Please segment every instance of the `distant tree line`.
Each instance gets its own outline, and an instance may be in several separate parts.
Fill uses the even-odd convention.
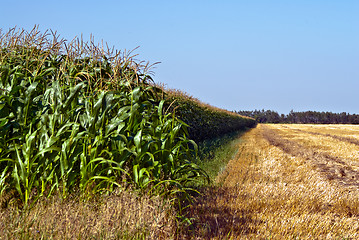
[[[309,111],[303,112],[294,112],[293,110],[288,114],[279,114],[277,112],[270,110],[255,110],[253,111],[237,111],[235,112],[243,116],[247,116],[255,119],[259,123],[291,123],[314,124],[359,124],[359,114],[349,114],[345,112],[340,113],[324,112]]]

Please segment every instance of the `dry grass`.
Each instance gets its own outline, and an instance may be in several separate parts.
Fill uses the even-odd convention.
[[[105,196],[87,201],[82,201],[78,199],[71,199],[63,201],[55,197],[49,200],[44,199],[40,201],[32,208],[28,210],[20,210],[9,207],[5,209],[0,209],[0,239],[170,239],[175,235],[176,229],[176,224],[175,215],[169,203],[158,197],[154,197],[150,198],[145,196],[141,197],[134,193],[129,191],[125,191],[120,193],[105,197]]]
[[[242,136],[244,143],[238,146],[240,150],[237,158],[230,161],[225,172],[217,179],[223,183],[223,187],[208,188],[204,197],[192,209],[192,214],[199,219],[196,224],[192,234],[193,238],[204,239],[336,239],[359,239],[359,193],[357,183],[348,175],[340,175],[330,172],[338,167],[343,159],[330,155],[330,153],[317,151],[314,146],[300,144],[294,136],[298,133],[287,128],[276,129],[274,125],[265,126],[261,125]],[[293,137],[289,139],[281,135],[285,131]],[[351,173],[356,175],[356,169],[350,169]]]

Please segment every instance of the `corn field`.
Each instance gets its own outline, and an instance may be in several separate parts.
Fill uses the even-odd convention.
[[[135,62],[131,53],[122,53],[103,45],[96,45],[93,41],[85,42],[81,39],[75,39],[70,42],[60,39],[56,32],[48,31],[40,33],[36,27],[30,31],[12,29],[5,33],[0,31],[0,194],[13,194],[26,206],[43,196],[48,197],[56,193],[65,198],[72,192],[91,193],[106,192],[129,185],[152,192],[175,188],[180,192],[199,177],[207,178],[207,174],[191,161],[196,153],[196,143],[188,138],[187,125],[176,117],[173,112],[166,112],[164,108],[163,91],[152,83],[148,64]]]

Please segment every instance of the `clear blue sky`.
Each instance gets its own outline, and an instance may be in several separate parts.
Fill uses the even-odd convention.
[[[96,41],[104,40],[119,50],[139,48],[135,53],[139,54],[138,59],[152,62],[161,62],[155,69],[154,81],[164,83],[169,87],[182,90],[206,103],[230,110],[272,109],[282,113],[287,113],[292,109],[296,111],[308,110],[359,113],[359,0],[271,0],[255,0],[239,1],[222,0],[140,1],[90,1],[28,1],[6,0],[1,3],[0,26],[4,32],[15,25],[29,30],[37,23],[42,30],[49,29],[57,30],[62,37],[70,40],[81,33],[87,40],[92,32]]]

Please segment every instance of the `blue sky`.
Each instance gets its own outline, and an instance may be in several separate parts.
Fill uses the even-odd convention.
[[[138,59],[152,62],[162,62],[154,68],[156,82],[165,83],[168,87],[182,90],[206,103],[230,110],[272,109],[281,113],[288,113],[292,108],[295,112],[308,110],[359,113],[359,0],[297,0],[291,1],[269,0],[233,1],[228,0],[214,1],[188,0],[176,1],[105,1],[30,1],[4,0],[1,7],[0,26],[4,32],[15,26],[29,30],[37,23],[42,30],[50,29],[55,30],[63,37],[69,40],[82,34],[86,40],[93,34],[96,42],[102,40],[120,50],[130,50],[140,46],[135,52]]]

